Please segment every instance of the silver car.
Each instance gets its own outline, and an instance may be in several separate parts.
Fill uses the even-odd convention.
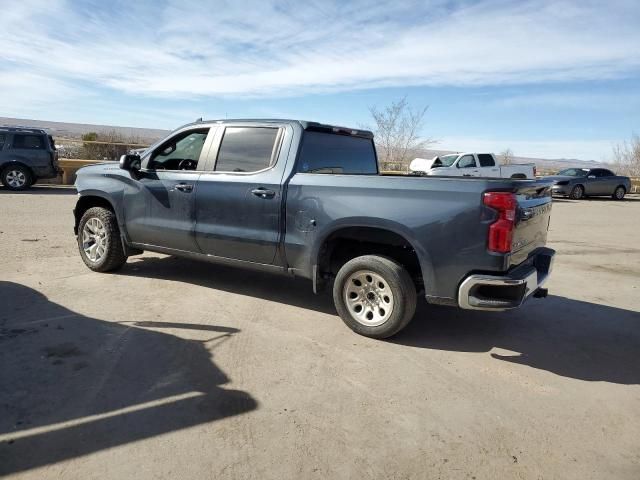
[[[552,188],[553,195],[566,196],[576,200],[590,196],[610,196],[616,200],[622,200],[626,194],[631,188],[631,182],[629,177],[616,175],[608,169],[600,168],[569,168],[559,172],[557,175],[544,177],[554,181]]]

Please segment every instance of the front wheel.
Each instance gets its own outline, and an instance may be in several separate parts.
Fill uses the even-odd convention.
[[[405,327],[414,316],[417,301],[415,285],[404,267],[390,258],[374,255],[365,255],[353,259],[344,264],[337,274],[333,289],[333,299],[338,313],[347,326],[357,333],[368,337],[380,339],[392,336]]]
[[[83,261],[91,270],[99,272],[106,272],[116,270],[126,263],[127,257],[124,251],[115,214],[109,210],[101,207],[93,207],[86,211],[79,222],[77,240],[80,254]]]
[[[581,185],[577,185],[571,190],[570,197],[571,199],[578,200],[584,197],[584,189]]]

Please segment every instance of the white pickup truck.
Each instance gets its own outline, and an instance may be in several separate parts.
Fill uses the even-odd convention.
[[[455,153],[435,157],[431,160],[418,158],[411,161],[409,168],[412,174],[435,176],[466,176],[521,179],[535,179],[536,169],[535,164],[520,164],[500,165],[496,160],[493,154],[487,153]]]

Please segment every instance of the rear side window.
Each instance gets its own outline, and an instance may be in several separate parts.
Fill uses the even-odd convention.
[[[44,149],[44,144],[42,136],[38,135],[20,134],[14,134],[13,141],[13,149]]]
[[[495,163],[493,158],[492,155],[488,154],[478,154],[478,159],[481,167],[490,167],[495,166]]]
[[[302,146],[298,162],[298,171],[305,173],[346,174],[378,174],[377,161],[373,141],[367,138],[311,131],[305,131]]]
[[[226,127],[215,166],[215,171],[236,172],[256,172],[267,168],[272,165],[275,158],[276,148],[276,142],[279,132],[279,128],[265,127]]]

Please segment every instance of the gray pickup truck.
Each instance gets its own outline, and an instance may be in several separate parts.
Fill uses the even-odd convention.
[[[413,317],[418,295],[424,295],[428,303],[480,310],[503,310],[518,307],[530,296],[544,297],[547,290],[541,287],[551,270],[554,251],[545,247],[551,208],[550,182],[472,177],[420,177],[380,175],[372,132],[310,122],[286,120],[229,120],[196,122],[179,128],[140,155],[124,155],[119,162],[85,167],[78,172],[76,184],[79,196],[75,210],[75,231],[81,257],[90,269],[101,272],[116,270],[130,257],[146,250],[269,271],[312,280],[314,291],[331,286],[336,310],[347,325],[357,333],[376,338],[387,338],[402,329]]]

